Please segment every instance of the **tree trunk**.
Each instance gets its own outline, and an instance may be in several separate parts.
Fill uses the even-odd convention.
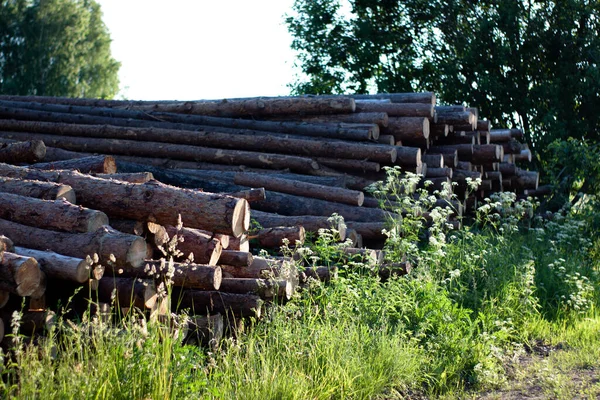
[[[189,345],[195,345],[213,350],[218,349],[224,334],[224,322],[223,317],[220,313],[215,315],[201,316],[196,315],[189,317],[188,324],[188,334],[184,340],[184,344]]]
[[[4,220],[0,220],[0,232],[6,233],[17,246],[28,247],[39,250],[50,250],[63,255],[80,258],[97,254],[100,258],[100,262],[104,264],[109,263],[112,254],[116,260],[115,265],[120,266],[129,266],[135,268],[142,266],[147,254],[146,242],[138,236],[124,234],[106,226],[94,232],[88,233],[67,233],[45,230],[27,226]]]
[[[399,165],[403,167],[417,167],[422,165],[422,160],[421,155],[422,153],[420,148],[400,146],[396,146],[398,156],[395,165]]]
[[[68,184],[73,187],[81,204],[103,211],[109,215],[122,218],[141,220],[153,220],[162,225],[176,225],[181,214],[185,226],[238,236],[248,230],[250,217],[248,202],[244,200],[222,195],[172,187],[153,181],[142,184],[134,184],[97,178],[75,172],[65,171],[56,172],[36,171],[0,164],[0,175],[10,175],[24,178],[43,179]]]
[[[393,103],[423,103],[435,105],[436,101],[436,95],[432,92],[417,92],[415,93],[411,92],[409,93],[397,93],[381,94],[377,94],[369,95],[371,94],[352,95],[353,98],[358,100],[365,99],[389,99]]]
[[[263,187],[268,190],[308,197],[358,206],[361,206],[364,200],[364,194],[359,191],[333,187],[272,177],[267,175],[248,173],[237,173],[234,177],[234,183],[238,185],[253,187]]]
[[[161,261],[154,261],[150,260],[146,262],[146,269],[150,271],[149,278],[157,275],[164,276],[172,280],[173,286],[202,290],[218,290],[222,282],[222,270],[220,266],[198,264],[194,263],[189,264],[181,263],[173,263],[172,277],[166,276],[168,263],[161,264]]]
[[[302,284],[306,283],[308,279],[306,278],[311,278],[326,283],[332,280],[337,278],[338,266],[328,266],[330,267],[322,266],[317,266],[315,267],[307,267],[302,271],[300,280]]]
[[[83,173],[114,174],[117,170],[115,159],[111,156],[100,155],[69,160],[38,163],[31,165],[30,168],[45,170],[77,170]]]
[[[383,129],[381,133],[393,135],[396,141],[414,141],[422,139],[427,139],[429,136],[429,121],[427,118],[417,117],[390,117],[388,127]]]
[[[418,117],[433,118],[434,114],[434,108],[432,104],[420,103],[390,103],[368,102],[357,102],[356,107],[356,111],[359,113],[387,113],[389,117]]]
[[[219,313],[237,317],[251,317],[260,318],[262,313],[263,301],[259,296],[248,294],[242,294],[226,293],[217,291],[183,290],[180,295],[177,310],[190,309],[191,314],[210,314]]]
[[[17,254],[5,251],[0,261],[0,289],[23,297],[32,295],[38,288],[41,284],[42,274],[36,258],[21,256]]]
[[[280,227],[262,228],[253,238],[251,235],[250,239],[257,238],[260,247],[265,248],[278,248],[284,244],[284,241],[287,241],[289,245],[293,247],[299,244],[303,244],[306,237],[305,228],[301,226],[294,226],[290,227]]]
[[[89,279],[92,272],[93,262],[89,257],[83,259],[71,257],[48,251],[35,250],[22,247],[15,247],[15,253],[22,256],[35,258],[38,262],[41,269],[49,278],[74,281],[83,284]],[[101,279],[103,274],[96,274],[95,279]]]
[[[386,238],[382,231],[385,227],[385,223],[381,222],[364,222],[346,221],[347,229],[353,229],[365,239],[371,239],[380,240]]]
[[[440,154],[423,154],[421,158],[423,163],[427,164],[428,168],[443,168],[444,166],[444,160],[442,155]]]
[[[27,180],[4,177],[0,177],[0,192],[5,193],[11,193],[17,195],[31,197],[46,200],[57,200],[63,198],[71,204],[76,204],[76,198],[74,190],[69,186],[51,182],[46,182],[34,180]]]
[[[438,168],[428,167],[426,172],[425,177],[445,177],[452,178],[453,174],[453,169],[449,168]]]
[[[35,163],[44,159],[46,152],[46,147],[43,141],[37,140],[12,143],[0,143],[0,162],[13,164],[30,163]]]
[[[140,172],[138,173],[115,173],[103,174],[105,173],[98,174],[94,174],[94,176],[104,179],[113,179],[125,182],[134,183],[145,183],[155,179],[151,172]]]
[[[256,188],[243,190],[239,191],[224,193],[222,194],[234,197],[244,199],[250,203],[266,200],[266,194],[265,189],[261,187],[262,188]]]
[[[218,263],[237,267],[247,267],[251,265],[253,261],[253,257],[252,253],[243,251],[229,250],[224,250],[221,254],[221,256]]]
[[[307,232],[317,232],[321,229],[334,229],[338,231],[342,242],[345,238],[345,226],[343,222],[338,220],[332,220],[328,217],[324,216],[287,216],[270,213],[257,210],[252,210],[251,217],[257,221],[261,228],[269,228],[281,226],[303,226]]]
[[[166,233],[172,238],[176,235],[184,240],[177,243],[177,250],[183,253],[182,257],[177,257],[177,259],[185,259],[191,254],[193,254],[193,262],[200,264],[217,265],[222,252],[222,248],[221,241],[208,232],[192,228],[183,227],[180,231],[176,227],[169,225],[165,225]]]
[[[372,171],[376,172],[380,170],[380,164],[376,162],[366,160],[333,158],[318,157],[314,160],[324,166],[344,171]],[[394,160],[396,156],[394,153]]]
[[[134,278],[122,278],[109,276],[105,276],[99,282],[97,294],[100,301],[112,304],[113,292],[116,291],[117,306],[122,307],[135,307],[141,310],[152,309],[156,304],[158,300],[158,296],[154,282],[150,280],[142,280]]]
[[[262,299],[269,299],[278,298],[288,300],[292,297],[294,290],[293,285],[288,280],[271,280],[247,278],[224,278],[220,290],[221,292],[230,293],[235,293],[244,294],[249,293],[258,295]]]
[[[354,112],[356,113],[344,114],[322,115],[293,115],[273,117],[273,121],[301,121],[301,123],[308,123],[314,125],[321,124],[325,126],[329,126],[333,123],[340,124],[376,124],[380,127],[386,127],[388,124],[388,114],[384,112]],[[278,130],[278,132],[285,132],[282,130]],[[259,121],[263,123],[267,121]],[[352,126],[348,126],[349,129]],[[332,135],[331,138],[335,138]]]
[[[94,232],[104,225],[108,225],[108,217],[103,212],[74,205],[64,200],[58,200],[52,201],[4,193],[0,198],[0,217],[9,220],[22,224],[46,229],[70,232]]]
[[[491,144],[493,145],[473,145],[473,153],[470,161],[474,164],[488,164],[494,162],[502,162],[504,154],[502,146]]]

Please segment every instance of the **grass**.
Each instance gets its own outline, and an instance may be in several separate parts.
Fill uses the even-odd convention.
[[[570,399],[576,392],[590,397],[598,394],[599,386],[585,371],[598,371],[600,356],[599,278],[595,236],[584,219],[567,212],[548,221],[534,220],[519,221],[530,206],[502,196],[483,204],[472,227],[453,233],[435,216],[430,238],[418,236],[422,219],[409,217],[390,226],[389,255],[407,254],[418,266],[408,277],[396,277],[382,283],[369,266],[356,261],[340,265],[340,278],[326,285],[315,281],[286,305],[273,306],[262,321],[252,321],[245,334],[225,340],[218,349],[211,350],[182,345],[157,324],[140,322],[139,318],[125,318],[118,327],[90,319],[74,324],[59,318],[59,323],[38,346],[19,345],[18,334],[16,350],[4,356],[2,398],[152,399],[183,398],[290,399],[448,398],[485,396],[496,398],[534,382],[541,396]],[[341,253],[332,235],[324,235],[301,253],[318,263],[336,264]],[[420,207],[426,203],[426,197],[409,206]],[[540,355],[538,348],[557,349]]]

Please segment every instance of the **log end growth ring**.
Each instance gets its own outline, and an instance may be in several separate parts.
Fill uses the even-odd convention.
[[[250,207],[248,201],[244,199],[237,199],[233,212],[232,219],[232,233],[234,237],[239,238],[243,234],[249,230],[250,224]]]

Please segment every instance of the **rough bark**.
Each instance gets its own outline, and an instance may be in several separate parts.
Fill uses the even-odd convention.
[[[352,95],[353,98],[358,99],[389,99],[393,103],[422,103],[435,105],[436,101],[436,95],[432,92],[418,92],[412,93],[400,93],[378,94],[368,95],[370,94]]]
[[[356,107],[357,113],[387,113],[389,117],[418,117],[433,118],[434,114],[434,108],[432,104],[420,103],[392,103],[370,102],[357,102]]]
[[[174,286],[203,290],[218,290],[222,282],[222,271],[220,266],[208,265],[194,263],[188,264],[174,262],[171,276],[166,277],[172,281]],[[157,261],[148,260],[144,269],[150,272],[150,277],[156,277],[157,274],[163,276],[167,275],[168,269],[168,263]]]
[[[430,133],[429,126],[429,121],[427,118],[415,117],[390,117],[388,127],[383,129],[381,133],[393,135],[396,141],[414,141],[428,138]]]
[[[241,294],[227,293],[215,291],[183,290],[180,295],[178,305],[178,310],[189,309],[192,314],[210,314],[219,313],[237,317],[251,317],[260,318],[264,301],[259,296],[248,294]]]
[[[283,245],[286,240],[292,248],[298,244],[303,244],[306,237],[305,228],[301,226],[292,226],[290,227],[278,227],[264,228],[258,231],[255,236],[249,237],[252,239],[254,238],[258,240],[259,246],[263,248],[278,248]]]
[[[386,238],[386,237],[382,232],[386,225],[384,222],[363,222],[347,221],[346,224],[348,228],[353,230],[363,237],[365,239],[374,239],[378,240]]]
[[[37,140],[33,140],[29,141],[12,143],[0,143],[0,162],[15,164],[28,163],[35,163],[44,159],[46,152],[46,147],[43,141]]]
[[[332,168],[344,171],[372,171],[376,172],[380,170],[380,164],[376,162],[366,160],[333,158],[318,157],[314,159],[320,164]],[[396,159],[396,154],[394,154],[393,159]]]
[[[43,251],[30,249],[22,247],[15,247],[15,253],[22,256],[35,258],[38,262],[41,269],[49,278],[55,279],[68,280],[80,283],[84,283],[89,279],[92,272],[93,262],[90,257],[82,258],[78,258],[66,256],[49,251]],[[101,279],[103,274],[96,274],[95,279]]]
[[[77,170],[83,173],[115,174],[117,170],[115,159],[111,156],[99,155],[101,156],[93,156],[69,160],[38,163],[31,165],[30,168],[45,170]]]
[[[39,228],[71,232],[94,232],[104,225],[108,225],[108,217],[103,212],[74,205],[63,199],[52,201],[5,193],[0,198],[0,218]]]
[[[184,241],[178,241],[177,248],[183,255],[183,260],[193,253],[193,262],[200,264],[216,265],[222,253],[222,246],[221,241],[212,234],[206,231],[202,231],[198,229],[183,227],[180,230],[173,226],[169,225],[165,225],[166,233],[172,238],[176,235]]]
[[[286,280],[272,280],[248,278],[224,278],[220,290],[221,292],[245,294],[249,293],[258,295],[262,299],[269,299],[277,298],[289,300],[293,294],[294,289],[292,283]]]
[[[97,293],[100,301],[107,303],[112,303],[113,292],[116,292],[116,298],[120,307],[135,307],[141,310],[152,309],[156,304],[158,300],[158,296],[154,282],[150,280],[142,280],[134,278],[125,278],[106,276],[99,280]]]
[[[473,145],[473,153],[470,161],[474,164],[488,164],[494,162],[501,162],[504,156],[504,152],[502,146],[491,144],[493,145]]]
[[[442,155],[440,154],[423,154],[421,158],[423,163],[427,164],[428,168],[440,168],[444,167],[444,160]]]
[[[125,182],[134,183],[145,183],[149,181],[154,180],[154,176],[149,172],[141,172],[137,173],[113,173],[105,174],[103,173],[99,174],[95,174],[94,176],[105,179],[113,179]]]
[[[76,196],[74,191],[70,186],[51,182],[47,182],[32,180],[17,179],[5,177],[0,177],[0,192],[5,193],[10,193],[23,196],[32,197],[45,200],[57,200],[63,198],[71,204],[76,204]]]
[[[251,265],[253,261],[253,257],[252,253],[243,251],[228,250],[224,250],[221,254],[221,256],[218,262],[220,264],[222,264],[239,267],[246,267]]]
[[[397,159],[395,164],[405,167],[412,167],[419,166],[422,164],[421,153],[422,155],[421,149],[416,147],[396,146],[397,152]]]
[[[261,187],[262,188],[255,188],[243,190],[233,192],[223,193],[226,195],[237,198],[244,199],[250,203],[261,201],[266,199],[266,194],[265,189]]]
[[[116,265],[136,267],[142,266],[147,254],[146,242],[138,236],[124,234],[106,226],[94,232],[88,233],[66,233],[46,230],[27,226],[4,220],[0,220],[0,232],[6,233],[17,246],[28,247],[39,250],[50,250],[63,255],[80,258],[85,258],[97,253],[102,264],[109,263],[112,254],[116,260]]]
[[[317,232],[321,229],[334,229],[338,231],[340,236],[340,240],[344,240],[346,235],[345,232],[345,226],[342,220],[333,220],[326,216],[287,216],[270,213],[257,210],[252,210],[251,218],[255,219],[262,228],[269,228],[281,226],[303,226],[307,232]]]
[[[190,345],[194,345],[212,349],[217,349],[224,335],[224,320],[222,314],[214,314],[216,315],[198,316],[200,315],[190,316],[188,322],[188,333],[184,340],[184,344]]]

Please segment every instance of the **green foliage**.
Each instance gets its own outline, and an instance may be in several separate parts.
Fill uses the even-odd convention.
[[[118,91],[118,72],[120,64],[112,58],[110,51],[110,38],[106,27],[102,21],[102,13],[99,5],[93,0],[1,0],[0,5],[0,91],[4,94],[112,98]]]
[[[292,86],[293,92],[318,94],[337,93],[397,92],[419,90],[435,91],[445,103],[452,104],[465,102],[480,108],[481,114],[490,119],[496,127],[523,127],[530,142],[541,153],[553,139],[569,137],[599,139],[600,121],[596,110],[600,104],[600,72],[598,65],[600,54],[600,4],[595,1],[570,0],[565,2],[550,0],[537,1],[523,0],[514,2],[417,0],[400,1],[364,0],[295,0],[293,11],[287,19],[288,28],[294,39],[291,47],[298,52],[298,62],[302,75]]]

